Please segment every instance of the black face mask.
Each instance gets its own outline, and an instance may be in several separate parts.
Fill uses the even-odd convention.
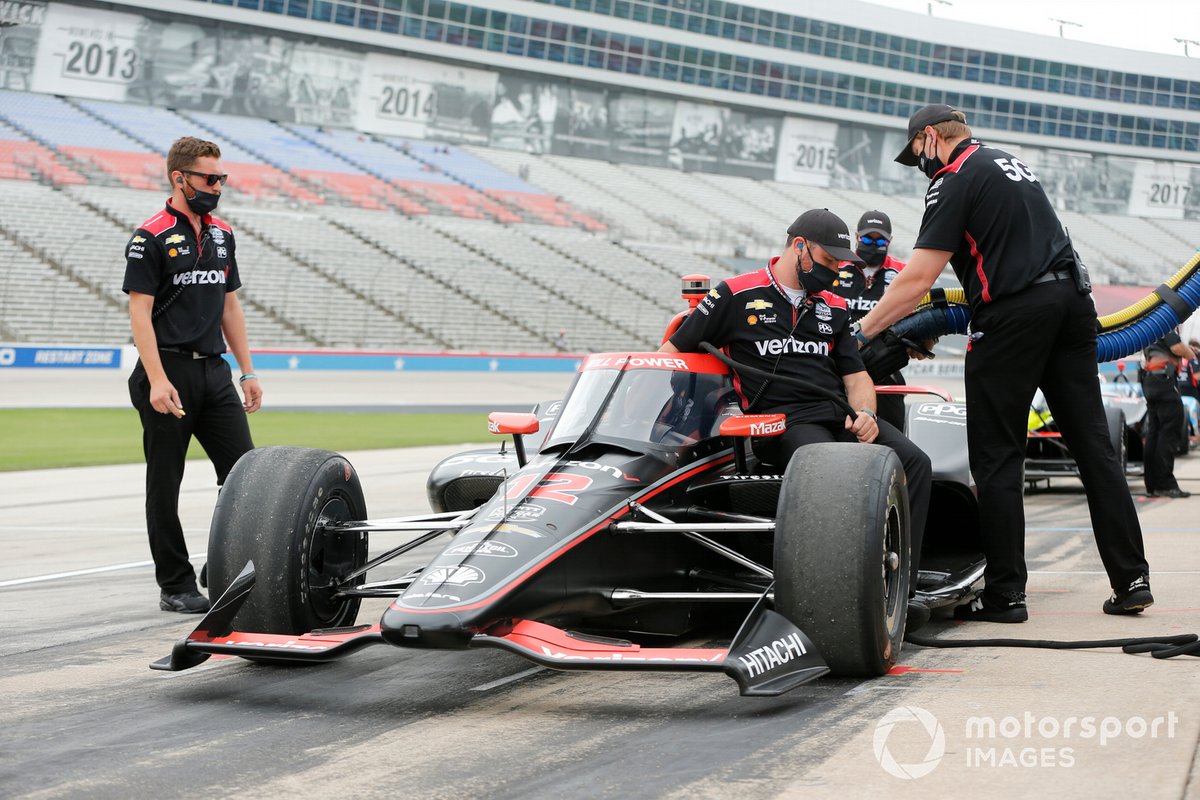
[[[207,215],[217,208],[221,195],[197,190],[193,188],[195,193],[193,197],[189,198],[185,198],[188,206],[191,211],[202,217]]]
[[[857,255],[862,259],[867,266],[872,267],[879,267],[883,264],[889,248],[881,246],[874,246],[860,245],[856,250]]]
[[[918,169],[931,180],[946,166],[937,154],[936,147],[933,157],[925,156],[924,148],[918,158]]]
[[[808,294],[812,295],[830,289],[838,273],[814,261],[811,271],[806,272],[798,268],[798,278],[801,285]]]

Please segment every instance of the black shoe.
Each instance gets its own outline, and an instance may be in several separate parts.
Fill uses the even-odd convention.
[[[1147,497],[1170,498],[1184,498],[1192,496],[1190,492],[1177,488],[1153,491],[1147,491]]]
[[[209,600],[196,590],[192,590],[179,593],[169,594],[165,591],[160,594],[160,610],[193,614],[207,612],[210,608]]]
[[[1028,620],[1028,613],[1023,592],[1007,592],[996,595],[990,595],[985,592],[966,605],[957,607],[954,613],[955,620],[1006,623],[1019,623]]]
[[[1147,576],[1139,576],[1123,591],[1114,590],[1112,596],[1103,603],[1103,612],[1112,615],[1128,615],[1137,614],[1154,603]]]
[[[931,615],[931,611],[927,605],[918,599],[911,598],[907,601],[906,624],[906,633],[912,633],[923,627],[930,621]]]

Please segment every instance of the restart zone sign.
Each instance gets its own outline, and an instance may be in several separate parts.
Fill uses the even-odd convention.
[[[29,368],[46,367],[69,368],[119,368],[121,364],[121,348],[106,348],[22,347],[0,346],[0,368]]]

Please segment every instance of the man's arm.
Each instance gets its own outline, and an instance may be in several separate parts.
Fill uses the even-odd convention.
[[[170,413],[181,419],[185,414],[178,392],[166,375],[163,367],[152,320],[152,311],[155,297],[153,295],[129,291],[129,312],[133,339],[150,385],[149,398],[152,407],[156,412],[165,414]]]
[[[680,352],[669,340],[662,343],[660,347],[658,352],[671,353],[676,353]]]
[[[222,322],[222,331],[243,375],[253,374],[253,366],[246,331],[244,313],[235,291],[226,293]],[[252,413],[260,408],[263,394],[261,386],[257,378],[253,377],[239,382],[244,396],[244,407],[247,413]]]
[[[933,285],[953,254],[949,251],[916,249],[904,269],[898,273],[877,304],[860,322],[861,333],[868,338],[876,336],[893,324],[911,313]]]
[[[1170,350],[1172,354],[1191,360],[1196,357],[1195,351],[1189,346],[1181,342],[1171,346]]]
[[[866,370],[842,376],[850,406],[859,411],[855,419],[846,418],[846,428],[855,434],[860,442],[871,443],[877,438],[879,430],[874,415],[876,411],[876,396],[873,383]]]

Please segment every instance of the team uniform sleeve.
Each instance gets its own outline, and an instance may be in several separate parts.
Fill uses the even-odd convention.
[[[708,293],[670,338],[669,340],[680,352],[700,352],[700,343],[706,341],[716,347],[722,347],[729,343],[730,335],[729,319],[733,301],[731,291],[725,282],[721,282],[717,287]]]
[[[954,252],[958,250],[963,242],[970,205],[968,194],[970,179],[960,174],[949,174],[932,184],[925,197],[925,209],[917,240],[914,244],[914,249],[927,249]]]
[[[226,280],[226,293],[234,292],[242,286],[240,275],[236,259],[236,253],[235,238],[231,232],[227,237],[229,250],[229,271]]]
[[[163,258],[160,246],[155,238],[145,230],[137,229],[125,247],[126,266],[122,289],[124,293],[136,292],[156,296],[163,276]]]
[[[836,333],[831,354],[838,374],[844,376],[865,371],[865,367],[859,352],[858,344],[850,332],[848,316],[847,320]]]

